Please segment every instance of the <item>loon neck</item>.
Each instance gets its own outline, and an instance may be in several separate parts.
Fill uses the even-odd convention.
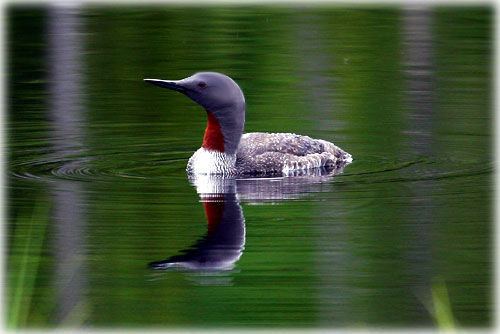
[[[212,112],[206,109],[207,115],[207,127],[206,127],[202,145],[202,147],[209,150],[213,150],[221,152],[225,152],[224,140],[224,136],[221,129],[219,122]]]
[[[240,108],[235,108],[234,106],[223,109],[218,109],[215,111],[206,110],[207,114],[207,124],[203,140],[202,147],[205,149],[227,154],[234,155],[237,149],[243,132],[245,113],[244,105]]]

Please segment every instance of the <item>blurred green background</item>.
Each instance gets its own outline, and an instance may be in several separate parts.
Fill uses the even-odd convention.
[[[133,328],[238,326],[243,327],[362,327],[489,327],[492,322],[492,252],[493,246],[492,183],[492,39],[493,9],[487,6],[427,7],[423,5],[356,7],[333,5],[313,6],[297,3],[284,6],[153,6],[111,5],[89,6],[6,6],[7,105],[6,110],[7,197],[5,318],[8,328],[92,327]],[[246,199],[243,193],[241,203],[246,221],[245,251],[233,270],[210,277],[201,273],[151,271],[145,264],[177,254],[206,233],[206,220],[196,190],[190,185],[184,170],[188,158],[200,145],[207,116],[200,107],[182,95],[145,84],[143,78],[181,79],[199,71],[218,71],[233,77],[244,91],[247,104],[246,131],[293,132],[332,141],[353,155],[355,161],[341,173],[311,189],[297,184],[292,195],[282,186],[277,199]]]

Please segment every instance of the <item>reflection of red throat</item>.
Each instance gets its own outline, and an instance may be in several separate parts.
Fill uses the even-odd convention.
[[[220,125],[213,113],[207,110],[207,118],[208,116],[206,131],[205,129],[205,134],[203,140],[202,147],[211,150],[215,150],[220,152],[224,152],[224,137],[221,130]]]
[[[223,215],[225,201],[224,203],[224,194],[219,195],[210,198],[210,201],[203,202],[203,203],[208,224],[207,226],[209,235],[213,233],[216,230],[220,223]]]

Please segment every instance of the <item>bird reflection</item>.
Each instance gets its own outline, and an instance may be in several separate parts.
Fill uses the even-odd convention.
[[[332,190],[323,188],[332,182],[324,182],[331,180],[332,176],[342,172],[343,168],[337,168],[332,170],[318,169],[292,177],[260,178],[248,178],[238,179],[215,175],[194,175],[190,177],[190,182],[195,186],[203,204],[207,221],[207,233],[193,245],[179,254],[162,261],[150,262],[149,267],[158,270],[204,272],[219,272],[232,270],[243,253],[245,242],[245,221],[240,204],[240,200],[250,203],[269,202],[274,202],[297,198],[307,192],[318,192]]]
[[[235,180],[215,176],[206,178],[198,184],[197,189],[204,207],[207,223],[207,234],[186,250],[182,251],[183,254],[173,256],[163,261],[153,262],[149,265],[154,269],[177,270],[189,270],[210,271],[229,270],[233,268],[236,261],[240,258],[245,242],[245,222],[242,210],[235,192]]]

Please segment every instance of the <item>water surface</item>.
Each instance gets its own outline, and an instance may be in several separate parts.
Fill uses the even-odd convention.
[[[489,327],[492,319],[492,118],[492,8],[483,7],[307,7],[298,5],[290,8],[276,6],[204,7],[9,7],[7,13],[7,129],[6,320],[10,328],[85,327],[97,328],[258,327],[356,328],[361,327],[441,327],[451,323],[457,327]],[[192,181],[185,174],[187,159],[200,145],[207,116],[201,108],[182,95],[145,84],[143,78],[180,79],[198,71],[220,71],[234,78],[244,91],[247,104],[246,131],[293,132],[332,141],[353,155],[355,161],[339,173],[267,179]],[[436,316],[435,305],[444,305],[446,316]],[[218,190],[207,195],[207,183]]]

